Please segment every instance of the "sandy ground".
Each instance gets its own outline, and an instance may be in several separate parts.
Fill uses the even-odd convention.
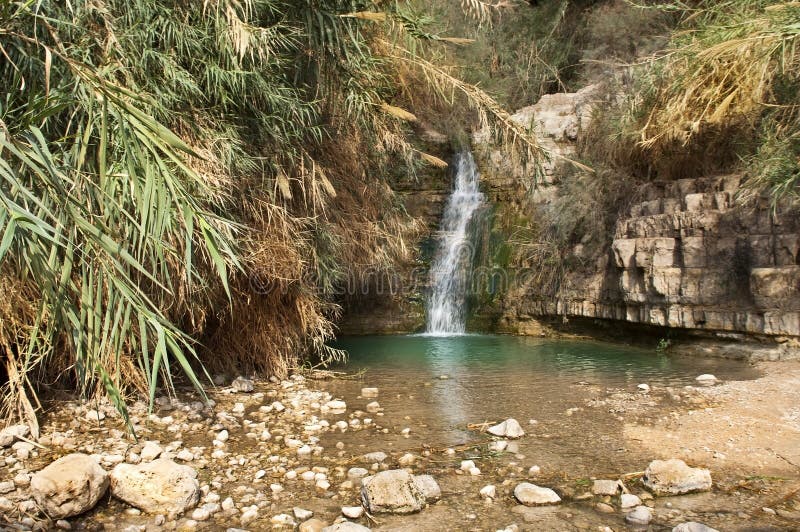
[[[746,475],[787,477],[800,482],[800,361],[762,363],[759,367],[765,374],[757,380],[731,382],[707,388],[695,388],[686,391],[690,398],[700,408],[676,410],[652,424],[626,424],[624,428],[625,436],[634,441],[638,447],[648,448],[654,456],[680,458],[690,463],[742,476]]]

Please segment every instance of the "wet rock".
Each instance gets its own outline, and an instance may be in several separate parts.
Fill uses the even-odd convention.
[[[379,452],[373,452],[363,455],[363,461],[370,463],[380,463],[385,461],[387,457],[386,453],[378,451]]]
[[[642,503],[641,499],[637,496],[632,494],[622,494],[620,497],[620,505],[622,509],[627,509],[635,507],[641,505]]]
[[[615,496],[620,489],[620,485],[619,481],[615,480],[594,480],[592,488],[592,493],[595,495],[606,496]]]
[[[17,425],[11,425],[0,430],[0,447],[4,448],[10,446],[15,442],[20,439],[28,436],[29,432],[29,427],[26,425],[19,424]]]
[[[545,487],[541,487],[531,483],[523,482],[514,488],[514,496],[520,503],[526,506],[532,506],[556,504],[561,501],[560,497],[551,489]]]
[[[599,502],[595,504],[595,509],[600,512],[603,513],[615,513],[615,511],[614,507],[606,503],[600,502]]]
[[[109,483],[108,475],[93,458],[84,454],[77,453],[67,455],[53,462],[35,474],[30,482],[31,494],[51,518],[60,519],[81,514],[93,508],[108,489]]]
[[[434,478],[430,475],[415,475],[413,478],[417,488],[421,491],[427,502],[433,502],[439,500],[442,494],[440,487]]]
[[[299,527],[299,532],[320,532],[326,527],[326,523],[319,519],[314,518],[306,521],[302,523]]]
[[[377,401],[369,402],[366,406],[366,410],[371,413],[375,413],[381,410],[381,406],[380,405]]]
[[[499,424],[489,428],[488,432],[496,436],[505,437],[513,439],[522,437],[525,433],[519,423],[514,418],[509,418]]]
[[[346,410],[347,406],[345,402],[341,400],[333,400],[327,402],[324,406],[328,409],[332,411],[342,411]]]
[[[370,532],[370,529],[366,527],[359,524],[354,523],[347,521],[343,521],[330,526],[326,527],[322,529],[322,532]]]
[[[700,523],[696,522],[686,522],[678,525],[673,528],[671,532],[720,532],[717,530]]]
[[[692,468],[681,460],[676,459],[664,460],[655,460],[649,464],[642,479],[644,485],[656,495],[677,495],[697,491],[703,491],[711,488],[712,482],[710,471],[706,469]]]
[[[625,521],[631,524],[644,526],[649,524],[652,519],[652,511],[649,507],[645,506],[637,506],[634,510],[627,514],[625,518]]]
[[[407,467],[412,465],[416,462],[417,458],[416,456],[410,453],[406,453],[397,460],[400,466]]]
[[[361,396],[364,398],[374,398],[378,397],[379,393],[379,392],[378,388],[372,387],[366,387],[361,389]]]
[[[425,505],[426,501],[424,493],[420,489],[412,476],[404,470],[388,470],[366,477],[362,481],[361,495],[363,504],[370,513],[385,513],[406,514],[420,511]]]
[[[180,465],[169,459],[160,458],[146,464],[140,465],[118,464],[111,473],[111,491],[114,496],[135,507],[149,513],[180,514],[196,505],[199,499],[200,493],[196,470],[188,466]]]
[[[529,468],[528,473],[529,476],[536,476],[541,472],[541,468],[537,465],[534,465]]]
[[[460,469],[463,471],[469,471],[474,468],[476,467],[474,461],[470,460],[462,460],[460,464]]]
[[[363,516],[364,510],[362,506],[347,506],[341,508],[341,511],[344,516],[351,519],[357,519]]]
[[[644,393],[648,393],[650,391],[650,387],[649,385],[645,383],[640,383],[642,384],[637,385],[637,389],[642,392]]]
[[[253,380],[240,376],[235,379],[231,382],[231,387],[234,391],[242,393],[248,393],[253,392],[254,388],[254,384]]]
[[[505,440],[499,440],[497,441],[493,441],[489,443],[488,447],[490,451],[501,452],[505,450],[508,446],[508,442]]]
[[[718,380],[713,374],[703,374],[698,376],[695,380],[699,383],[705,385],[711,385],[715,384]]]

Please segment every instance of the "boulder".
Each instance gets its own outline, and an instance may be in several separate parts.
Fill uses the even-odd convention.
[[[324,528],[323,527],[322,532],[370,532],[370,529],[364,526],[359,524],[347,521],[343,521]]]
[[[196,470],[188,466],[180,465],[169,459],[161,458],[148,463],[138,465],[118,464],[111,473],[111,491],[114,496],[143,511],[155,514],[180,514],[197,504],[200,493]]]
[[[19,439],[26,437],[29,433],[29,427],[26,425],[19,424],[17,425],[11,425],[0,430],[0,447],[4,448],[10,446]]]
[[[372,476],[365,477],[362,481],[361,495],[364,507],[371,513],[383,513],[406,514],[420,511],[426,504],[425,495],[413,478],[409,473],[403,470],[387,470]]]
[[[647,468],[642,479],[644,486],[657,495],[677,495],[697,491],[703,491],[711,488],[712,482],[710,471],[706,469],[688,467],[686,463],[678,459],[656,460],[651,462]]]
[[[32,495],[48,516],[53,519],[61,519],[78,515],[92,509],[106,492],[109,485],[109,479],[108,475],[93,458],[85,454],[76,453],[67,455],[56,460],[35,474],[31,480],[30,489]]]
[[[493,426],[488,429],[488,432],[496,436],[505,437],[515,439],[524,436],[525,432],[517,421],[512,418],[510,418],[497,425]]]
[[[534,484],[523,482],[516,486],[514,490],[514,496],[520,503],[526,506],[534,506],[556,504],[561,501],[560,497],[551,489],[538,486]]]
[[[717,530],[700,523],[696,522],[685,522],[675,526],[672,530],[672,532],[720,532]]]

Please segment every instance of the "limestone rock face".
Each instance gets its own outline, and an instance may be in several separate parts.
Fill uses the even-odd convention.
[[[534,484],[523,482],[514,488],[514,496],[520,503],[526,506],[534,506],[556,504],[562,500],[552,489],[538,486]]]
[[[488,432],[497,436],[515,439],[524,436],[525,432],[517,421],[513,418],[509,418],[499,424],[489,428]]]
[[[171,460],[161,458],[148,463],[138,465],[118,464],[111,473],[111,491],[114,496],[143,511],[155,514],[180,514],[197,504],[200,494],[196,471],[189,466],[179,465]]]
[[[361,497],[365,508],[371,513],[383,513],[406,514],[420,511],[426,504],[425,494],[420,488],[412,475],[403,470],[388,470],[366,477],[362,481]]]
[[[676,459],[665,460],[655,460],[649,464],[642,479],[645,486],[657,495],[677,495],[697,491],[704,491],[711,488],[712,482],[710,471],[705,469],[689,467],[684,461]]]
[[[81,514],[93,508],[108,489],[109,483],[108,475],[97,462],[88,455],[77,453],[61,457],[33,475],[30,486],[31,494],[50,517],[54,519],[63,519]]]

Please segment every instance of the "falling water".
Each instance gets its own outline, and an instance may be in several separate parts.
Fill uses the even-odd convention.
[[[441,235],[435,259],[431,269],[431,294],[427,307],[427,333],[437,335],[460,334],[465,333],[466,313],[466,300],[473,254],[473,248],[468,231],[475,214],[484,203],[484,196],[479,190],[479,175],[472,154],[466,150],[456,155],[455,166],[455,187],[446,205],[441,228]]]

